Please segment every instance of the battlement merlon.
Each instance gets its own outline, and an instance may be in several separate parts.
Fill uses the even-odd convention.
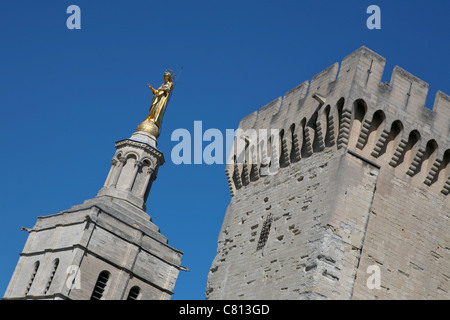
[[[390,83],[381,83],[386,61],[385,58],[363,46],[343,59],[340,66],[337,62],[314,76],[310,82],[306,81],[286,93],[283,98],[279,97],[241,120],[238,129],[278,129],[282,132],[291,132],[293,136],[285,134],[284,152],[290,152],[294,149],[300,160],[300,149],[306,144],[307,156],[322,149],[327,145],[339,148],[347,146],[351,135],[358,136],[352,140],[359,142],[359,147],[364,146],[373,127],[378,125],[376,134],[377,150],[382,149],[392,127],[400,122],[402,140],[408,141],[408,135],[413,131],[418,131],[420,143],[419,152],[425,151],[428,141],[434,141],[438,148],[438,158],[442,160],[443,155],[450,145],[450,97],[438,90],[432,110],[425,105],[429,87],[427,83],[397,65],[392,72]],[[243,168],[238,165],[235,169],[228,165],[226,170],[228,177],[234,169],[240,175]],[[362,126],[355,131],[352,123],[357,117]],[[362,115],[356,114],[356,104],[364,105]],[[375,117],[381,117],[381,126]],[[284,157],[289,163],[289,155]],[[334,139],[326,143],[325,139]],[[291,137],[294,143],[291,147]],[[229,160],[234,155],[230,154]]]
[[[252,128],[257,129],[262,125],[270,124],[274,128],[286,121],[290,121],[286,118],[294,115],[296,119],[302,116],[307,118],[315,112],[319,103],[313,103],[311,110],[307,110],[311,105],[308,100],[315,101],[312,97],[316,92],[327,98],[325,105],[335,102],[342,97],[348,99],[357,91],[364,94],[357,99],[363,99],[371,109],[376,110],[382,108],[385,113],[405,117],[414,122],[435,127],[446,136],[450,129],[449,112],[449,96],[440,91],[436,94],[436,98],[432,109],[426,108],[425,102],[428,94],[429,84],[398,66],[393,69],[390,83],[381,83],[386,59],[364,46],[343,58],[338,74],[339,64],[334,64],[313,77],[310,84],[306,81],[286,93],[283,98],[279,97],[261,108],[256,114],[254,112],[240,121],[239,128],[244,129]],[[340,96],[334,100],[330,99],[333,95]],[[349,108],[351,103],[347,102]]]

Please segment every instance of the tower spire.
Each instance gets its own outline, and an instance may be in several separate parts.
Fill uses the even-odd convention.
[[[136,299],[170,299],[180,270],[188,270],[181,266],[182,252],[168,245],[168,240],[162,234],[146,212],[146,202],[152,183],[155,179],[159,168],[164,162],[164,156],[156,147],[156,141],[170,92],[158,94],[160,88],[169,85],[170,76],[165,76],[166,81],[155,93],[149,116],[144,123],[130,138],[115,142],[116,150],[111,162],[111,167],[103,186],[95,197],[71,208],[49,216],[39,216],[33,229],[28,229],[29,236],[3,299],[72,299],[76,300],[97,299],[113,300]],[[67,281],[71,277],[75,277],[73,283]]]
[[[96,197],[109,197],[124,200],[145,211],[146,209],[146,202],[152,183],[155,179],[159,168],[165,162],[163,154],[156,148],[156,140],[154,136],[147,132],[139,131],[134,133],[130,138],[118,141],[115,145],[116,151],[111,162],[111,168],[102,188]]]

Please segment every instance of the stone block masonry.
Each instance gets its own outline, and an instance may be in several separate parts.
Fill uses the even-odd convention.
[[[241,154],[231,153],[226,172],[232,198],[226,212],[218,240],[217,252],[208,276],[206,295],[207,299],[450,299],[450,244],[448,235],[450,210],[450,97],[438,90],[432,110],[425,107],[429,84],[397,66],[393,69],[390,83],[381,83],[386,59],[363,46],[344,58],[341,64],[336,63],[267,105],[241,120],[239,127],[244,131],[250,129],[279,129],[279,144],[268,143],[272,164],[278,169],[275,175],[266,175],[265,165],[248,157],[247,149]],[[380,289],[367,287],[368,267],[378,265],[380,272]],[[235,144],[245,137],[237,135]]]

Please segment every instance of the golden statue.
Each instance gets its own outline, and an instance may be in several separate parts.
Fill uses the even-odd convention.
[[[169,70],[164,73],[164,82],[158,89],[154,89],[149,83],[148,86],[152,91],[153,95],[151,107],[150,108],[148,117],[137,127],[137,131],[142,131],[147,132],[158,138],[163,116],[169,100],[172,91],[174,86],[173,83],[172,74]]]

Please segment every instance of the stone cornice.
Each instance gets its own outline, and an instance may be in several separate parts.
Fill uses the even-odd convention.
[[[130,139],[122,139],[124,140],[117,141],[115,144],[116,149],[122,148],[126,146],[128,146],[138,148],[143,150],[153,155],[158,158],[158,160],[160,163],[160,165],[164,164],[165,161],[163,153],[146,143],[137,141]]]

